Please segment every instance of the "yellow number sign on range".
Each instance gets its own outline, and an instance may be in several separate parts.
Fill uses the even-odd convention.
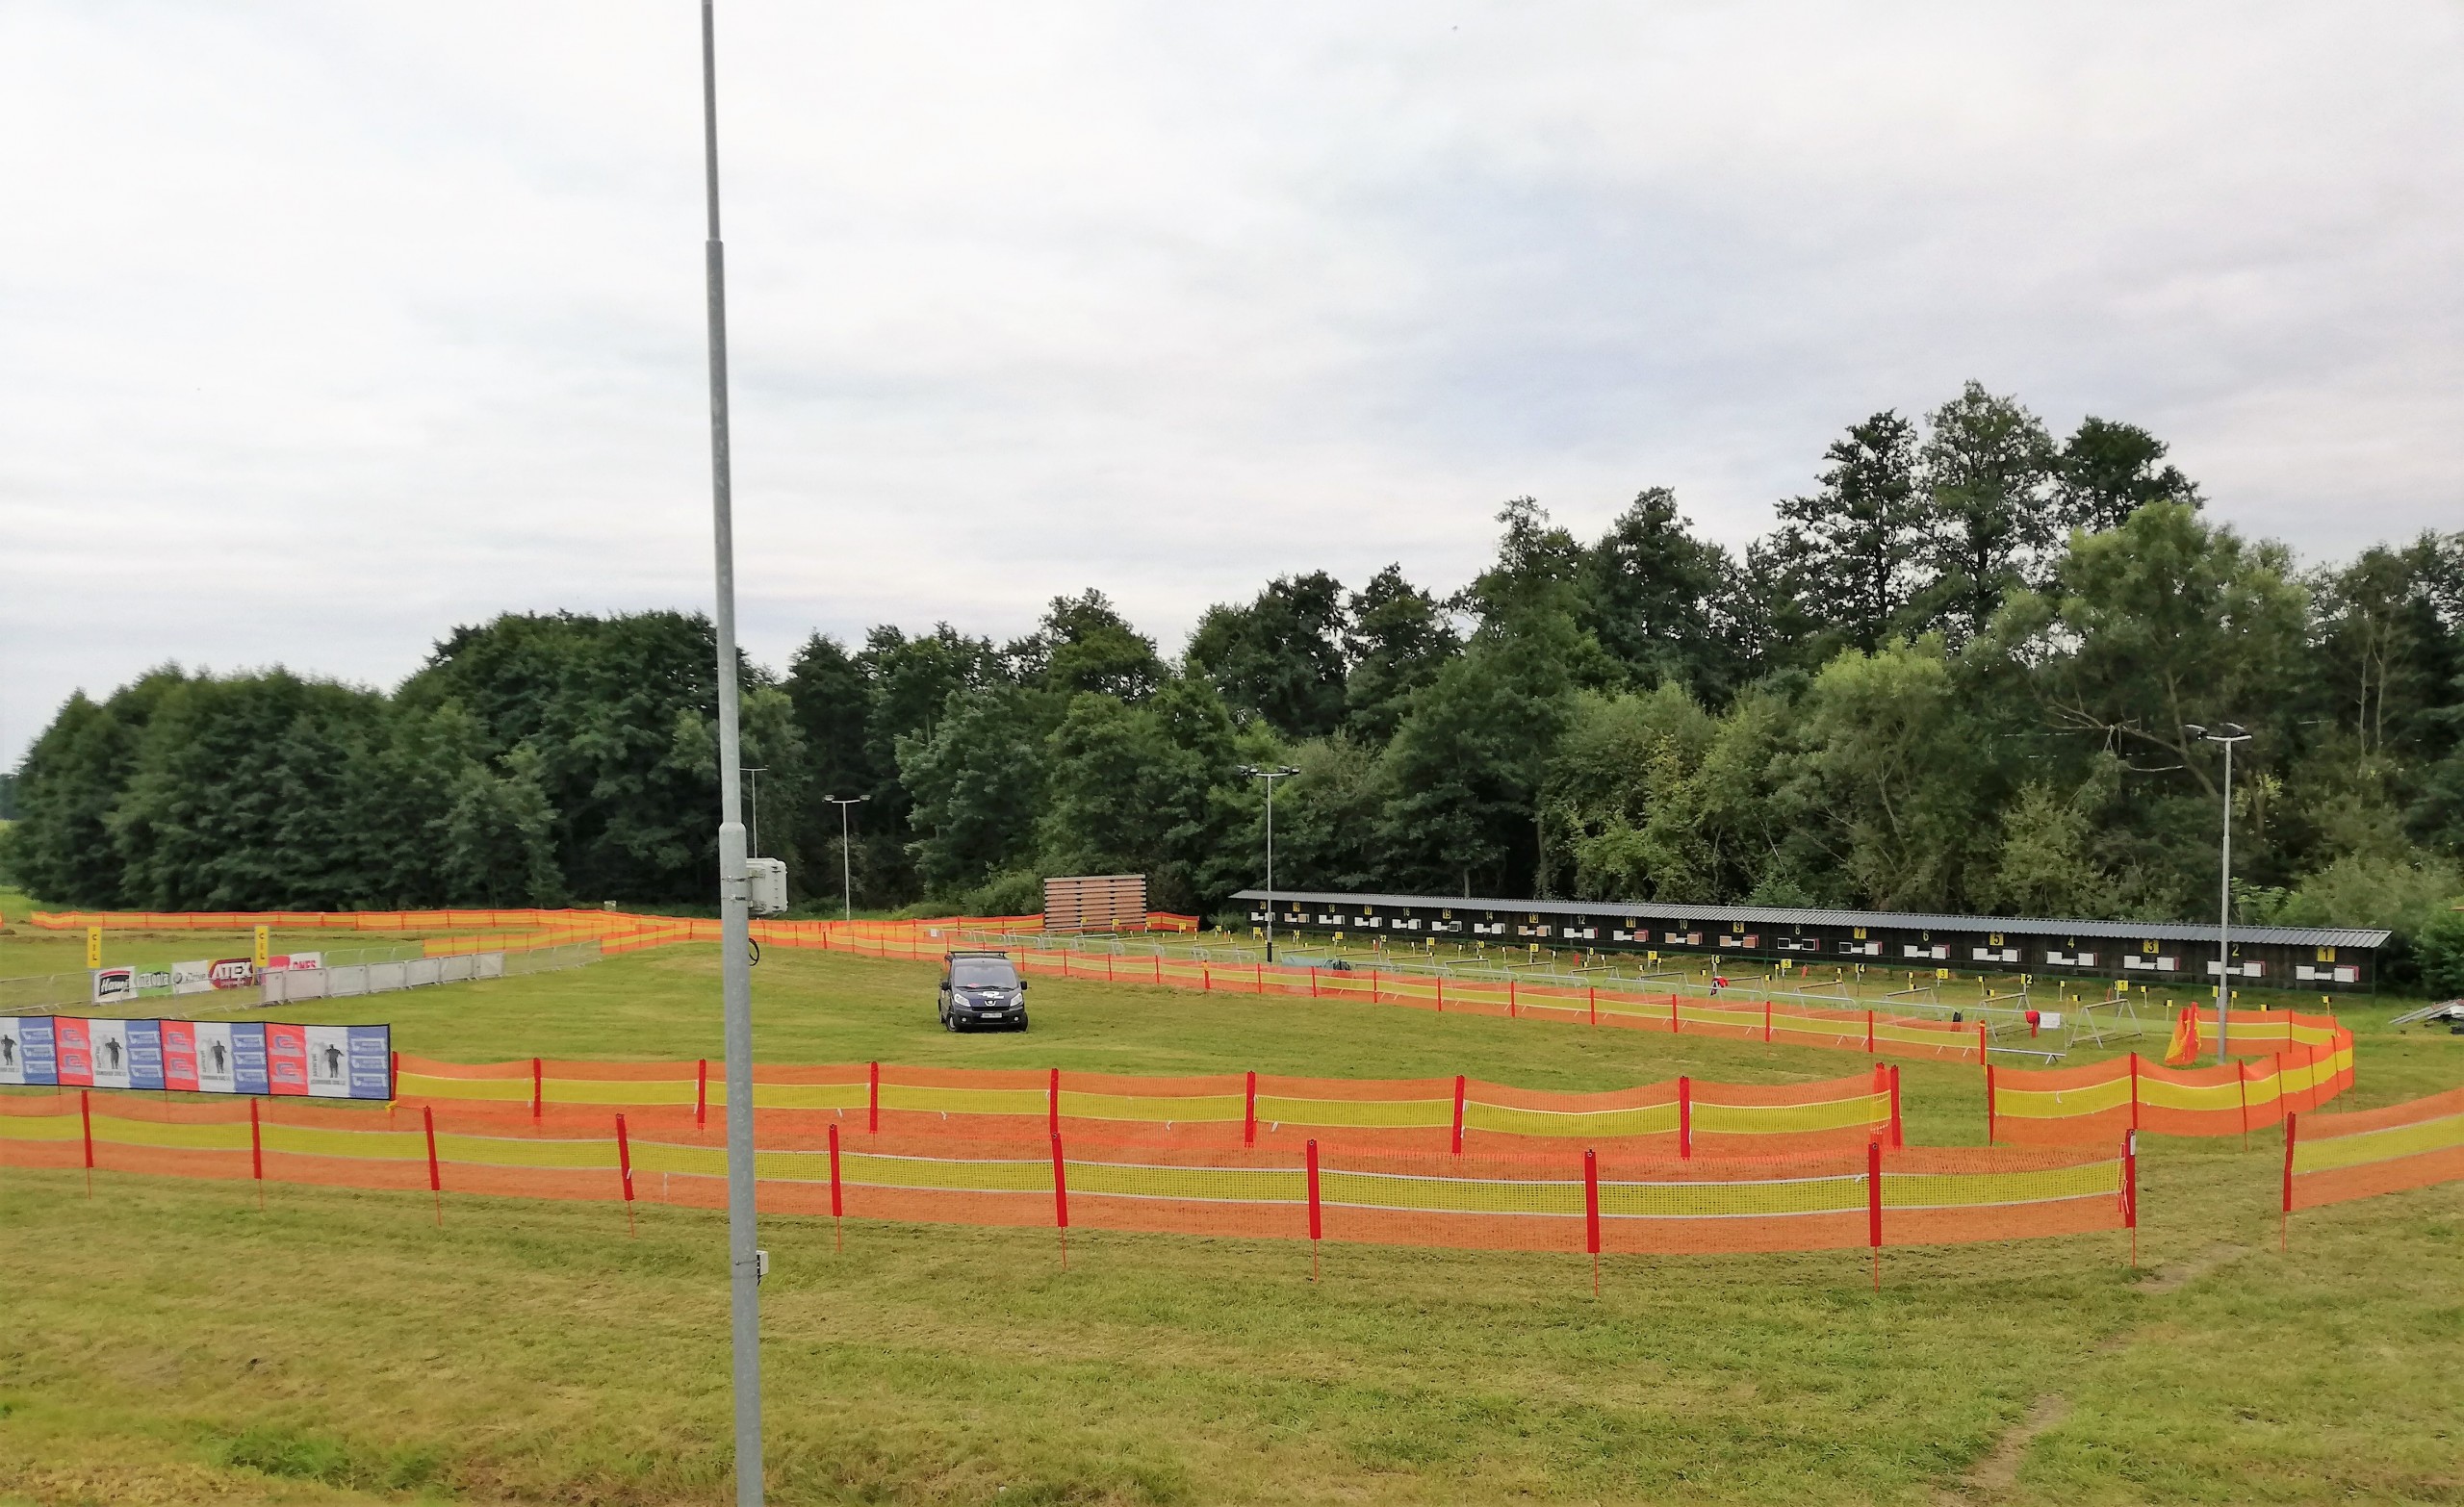
[[[253,929],[253,961],[256,968],[263,971],[270,958],[270,926],[260,925]]]
[[[98,926],[90,926],[87,930],[87,969],[96,969],[102,966],[102,928]]]

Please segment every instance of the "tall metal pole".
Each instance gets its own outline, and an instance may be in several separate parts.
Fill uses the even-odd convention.
[[[1274,926],[1273,804],[1275,780],[1270,777],[1267,781],[1266,825],[1266,899],[1267,921],[1266,937],[1266,962],[1272,964],[1274,958]]]
[[[723,248],[721,235],[715,96],[715,35],[713,0],[702,0],[702,34],[706,215],[706,263],[716,601],[720,813],[719,849],[732,1375],[737,1507],[759,1507],[764,1499],[761,1418],[746,834],[740,805],[740,746]]]
[[[2229,940],[2230,909],[2232,753],[2235,739],[2227,738],[2223,740],[2224,757],[2223,806],[2220,895],[2220,978],[2217,1007],[2217,1063],[2221,1067],[2227,1060],[2227,1039],[2231,960]]]
[[[842,861],[843,917],[852,922],[852,870],[851,842],[848,822],[852,805],[865,801],[869,797],[860,796],[853,798],[823,798],[831,803],[840,806],[842,815]]]

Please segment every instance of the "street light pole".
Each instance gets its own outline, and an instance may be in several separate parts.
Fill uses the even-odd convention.
[[[869,797],[860,796],[853,798],[824,798],[831,804],[840,805],[842,817],[842,872],[844,919],[852,921],[852,865],[848,823],[851,805],[863,802]]]
[[[758,839],[758,775],[767,771],[765,766],[747,766],[742,771],[749,779],[750,791],[749,832],[749,854],[753,856],[760,856],[761,849]]]
[[[2241,725],[2226,723],[2212,728],[2187,724],[2184,730],[2202,740],[2220,744],[2223,747],[2224,766],[2220,884],[2220,946],[2217,1006],[2218,1065],[2223,1065],[2227,1060],[2231,962],[2230,941],[2231,806],[2233,754],[2235,744],[2249,741],[2250,736]]]
[[[1287,765],[1269,770],[1244,765],[1240,771],[1245,777],[1265,779],[1267,783],[1266,813],[1266,961],[1273,962],[1274,932],[1273,830],[1273,804],[1275,781],[1298,774],[1296,767]]]
[[[715,95],[715,26],[712,0],[702,0],[702,30],[706,220],[706,268],[714,555],[720,796],[719,860],[723,995],[732,1356],[737,1507],[760,1507],[765,1497],[762,1457],[754,1127],[746,830],[741,811],[740,742],[723,249],[721,234]]]

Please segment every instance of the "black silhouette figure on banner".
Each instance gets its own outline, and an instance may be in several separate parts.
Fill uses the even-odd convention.
[[[107,1036],[102,1041],[106,1069],[116,1073],[123,1066],[124,1050],[118,1037]]]
[[[327,1081],[341,1081],[344,1053],[336,1046],[328,1042],[321,1049],[321,1055],[323,1060],[322,1078]]]
[[[211,1046],[211,1056],[213,1066],[213,1076],[219,1078],[228,1076],[228,1051],[226,1046],[221,1040],[215,1040]]]
[[[17,1041],[13,1035],[0,1034],[0,1067],[13,1067],[17,1061]]]

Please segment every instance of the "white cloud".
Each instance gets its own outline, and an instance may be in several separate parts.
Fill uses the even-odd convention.
[[[914,5],[849,10],[726,0],[721,56],[745,619],[755,651],[775,661],[811,626],[850,634],[874,620],[1014,633],[1055,591],[1100,584],[1171,646],[1201,607],[1286,570],[1325,566],[1355,581],[1390,558],[1441,586],[1477,568],[1499,499],[1527,491],[1588,527],[1645,484],[1673,483],[1707,531],[1741,543],[1841,425],[1878,407],[1926,408],[1975,375],[2066,426],[2089,411],[2153,426],[2231,521],[2320,554],[2455,522],[2464,440],[2464,24],[2451,7],[1870,7]],[[695,606],[707,599],[696,13],[692,4],[185,6],[20,2],[0,17],[0,760],[12,757],[72,686],[103,691],[151,662],[271,663],[391,682],[449,626],[508,608]]]

